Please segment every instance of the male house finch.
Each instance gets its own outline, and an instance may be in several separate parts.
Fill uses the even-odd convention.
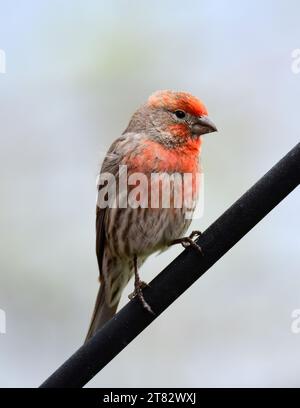
[[[150,186],[143,187],[138,194],[146,197],[141,205],[113,206],[102,207],[98,201],[96,211],[96,250],[100,275],[100,287],[86,340],[93,336],[100,327],[115,314],[122,292],[132,275],[135,275],[135,294],[139,298],[143,306],[151,312],[151,308],[144,300],[142,290],[144,283],[139,279],[138,269],[149,255],[157,251],[162,251],[172,244],[179,243],[196,246],[191,237],[181,238],[190,225],[191,219],[185,214],[192,209],[183,202],[181,206],[174,206],[174,196],[177,188],[173,180],[171,187],[169,208],[164,208],[160,199],[157,206],[151,206],[152,201],[148,196]],[[116,180],[120,180],[122,176],[120,169],[127,168],[126,181],[134,174],[143,174],[150,183],[153,174],[174,176],[188,173],[194,175],[199,172],[199,159],[201,147],[201,135],[216,131],[216,127],[208,117],[207,109],[200,100],[188,93],[168,91],[157,91],[133,115],[127,128],[121,137],[112,144],[104,160],[100,174],[108,173],[114,176]],[[194,179],[191,186],[191,194],[195,193],[197,186]],[[116,194],[116,203],[124,191],[120,187]],[[98,197],[103,191],[103,185],[98,185]],[[129,195],[133,187],[128,181]],[[181,183],[179,189],[183,189]],[[164,188],[160,186],[160,192]]]

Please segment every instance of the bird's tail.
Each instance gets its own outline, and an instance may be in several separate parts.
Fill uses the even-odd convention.
[[[117,308],[119,302],[118,302],[112,306],[109,306],[106,301],[105,292],[105,285],[103,281],[99,289],[91,321],[85,341],[86,342],[109,320],[115,315]]]

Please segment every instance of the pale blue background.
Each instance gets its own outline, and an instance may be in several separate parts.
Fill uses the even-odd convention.
[[[95,1],[12,1],[0,1],[0,48],[6,50],[7,74],[0,74],[0,171],[1,194],[0,209],[1,243],[0,307],[7,314],[7,335],[0,335],[0,387],[36,387],[80,345],[85,335],[97,290],[97,267],[94,249],[95,182],[101,155],[126,126],[131,114],[154,90],[167,88],[189,91],[203,99],[220,131],[205,138],[203,161],[205,176],[205,210],[203,219],[193,225],[203,230],[299,141],[300,76],[291,72],[291,52],[300,47],[299,0],[229,1]],[[291,311],[300,308],[299,231],[300,190],[292,194],[218,263],[92,381],[89,386],[137,387],[294,386],[300,386],[300,335],[291,334]],[[142,270],[143,279],[149,281],[182,250],[175,248],[158,257],[151,257]],[[124,295],[123,304],[132,288],[131,284]]]

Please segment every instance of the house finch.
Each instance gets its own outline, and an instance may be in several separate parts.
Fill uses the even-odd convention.
[[[138,269],[150,254],[164,250],[172,244],[181,243],[197,247],[191,236],[186,238],[181,238],[190,225],[191,218],[185,215],[194,208],[182,200],[180,205],[175,205],[175,193],[183,190],[182,183],[176,183],[176,176],[187,174],[194,176],[200,171],[199,159],[201,147],[201,135],[216,131],[216,127],[208,117],[207,109],[200,100],[188,93],[168,91],[159,91],[150,96],[147,102],[135,112],[122,136],[113,143],[104,160],[100,175],[109,174],[118,182],[125,176],[126,186],[116,188],[114,200],[110,200],[110,205],[104,206],[99,201],[99,196],[103,202],[103,191],[106,200],[111,190],[107,189],[108,183],[98,185],[98,199],[96,211],[96,250],[100,275],[100,287],[86,340],[90,338],[101,326],[115,314],[123,290],[131,277],[135,274],[135,288],[134,295],[138,297],[145,308],[151,313],[151,308],[144,300],[142,290],[145,284],[140,280]],[[164,206],[160,197],[153,205],[152,188],[153,175],[163,176],[157,183],[159,193],[165,192],[164,177],[169,176],[170,186],[170,206]],[[136,174],[144,176],[140,179],[139,192],[130,196],[138,186],[129,178],[137,179]],[[188,194],[196,195],[197,185],[193,178]],[[132,198],[136,199],[138,205],[132,203]],[[149,181],[145,185],[142,181]]]

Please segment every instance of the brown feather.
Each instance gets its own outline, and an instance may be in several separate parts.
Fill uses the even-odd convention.
[[[113,317],[116,312],[117,307],[118,303],[112,306],[108,306],[106,302],[105,295],[105,288],[103,282],[99,289],[95,305],[93,314],[87,335],[85,341],[86,342],[109,320]]]

